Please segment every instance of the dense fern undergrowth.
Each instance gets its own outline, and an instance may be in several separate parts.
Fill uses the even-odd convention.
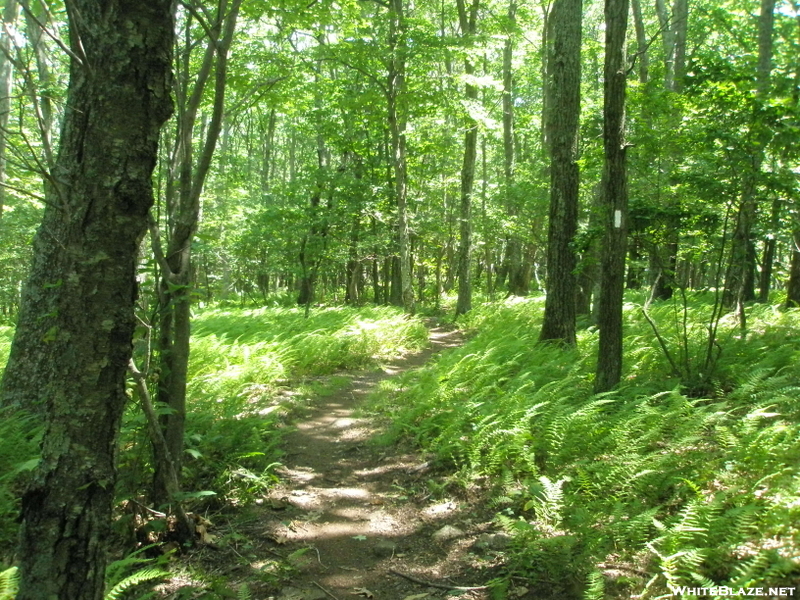
[[[479,479],[500,483],[491,490],[499,524],[514,536],[514,545],[507,558],[508,574],[526,576],[542,598],[656,598],[669,593],[669,586],[747,586],[796,584],[800,577],[800,313],[760,304],[749,309],[746,336],[727,315],[720,320],[712,363],[706,361],[712,298],[699,294],[686,300],[653,305],[649,311],[674,361],[686,369],[672,368],[641,310],[644,297],[630,296],[625,307],[626,324],[624,381],[619,390],[598,396],[592,393],[597,335],[595,328],[584,328],[575,351],[537,344],[544,299],[513,299],[476,308],[462,323],[475,334],[467,344],[420,371],[387,383],[377,402],[393,421],[390,438],[408,437],[456,467],[464,484]]]
[[[205,309],[194,317],[188,383],[188,407],[183,482],[184,496],[195,508],[247,503],[275,482],[273,471],[280,458],[278,445],[286,412],[313,394],[323,393],[345,379],[325,377],[342,369],[369,367],[384,359],[421,348],[427,344],[427,329],[419,319],[406,317],[399,309],[388,307],[314,309],[306,319],[302,309],[288,308],[230,309]],[[38,446],[37,421],[9,412],[0,415],[0,569],[9,563],[16,539],[18,503],[25,472],[35,465]],[[115,525],[124,541],[142,520],[136,514],[146,501],[146,491],[152,477],[151,454],[145,418],[136,401],[128,405],[122,430],[119,459],[118,498],[121,510]],[[3,326],[0,330],[0,366],[5,365],[14,329]],[[140,368],[147,369],[146,339],[135,342],[135,358]],[[165,524],[153,519],[148,526],[161,528]]]

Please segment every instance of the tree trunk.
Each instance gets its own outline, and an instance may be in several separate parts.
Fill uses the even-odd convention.
[[[606,29],[604,77],[604,143],[605,161],[603,175],[603,195],[605,231],[601,262],[601,284],[598,319],[599,331],[598,361],[594,388],[596,393],[609,391],[619,383],[622,369],[622,312],[625,264],[628,208],[625,134],[625,113],[626,69],[624,47],[628,15],[628,0],[605,0]]]
[[[761,270],[759,284],[759,302],[764,303],[768,302],[771,285],[772,276],[777,244],[776,235],[780,227],[780,218],[782,210],[782,203],[781,199],[777,198],[773,202],[772,206],[771,223],[771,230],[764,241],[764,246],[761,264]]]
[[[389,41],[391,56],[387,90],[388,110],[388,119],[391,137],[393,178],[395,199],[398,213],[397,236],[399,255],[399,271],[401,303],[407,313],[412,313],[416,310],[411,278],[411,270],[407,199],[406,130],[407,126],[406,91],[405,79],[407,50],[406,27],[403,0],[390,0],[390,20]]]
[[[752,230],[757,218],[758,206],[758,188],[767,140],[761,135],[756,135],[751,145],[751,163],[743,178],[742,196],[731,244],[731,252],[725,284],[723,302],[727,307],[740,306],[744,303],[755,299],[755,250]],[[760,103],[766,101],[769,93],[772,64],[772,55],[775,0],[762,0],[758,37],[757,99]],[[757,127],[758,115],[753,115],[753,128]]]
[[[577,230],[579,193],[578,132],[580,109],[580,96],[582,0],[555,0],[550,20],[552,27],[551,41],[552,49],[548,61],[548,89],[550,97],[547,126],[551,155],[551,174],[545,309],[539,341],[556,341],[569,346],[576,345],[576,282],[575,271],[577,260],[573,242]]]
[[[6,0],[2,15],[3,32],[0,36],[0,219],[2,218],[4,206],[6,205],[6,194],[4,185],[6,178],[6,156],[8,124],[10,113],[10,103],[13,86],[13,65],[10,59],[12,52],[10,36],[5,33],[12,30],[18,14],[18,4],[16,0]]]
[[[34,244],[34,258],[0,395],[3,405],[15,405],[44,414],[45,424],[42,457],[22,501],[22,528],[18,556],[21,574],[19,600],[63,599],[74,600],[99,600],[103,597],[106,556],[116,475],[115,458],[122,413],[127,398],[125,390],[126,371],[132,352],[137,254],[153,199],[151,176],[156,163],[159,129],[171,113],[170,55],[175,34],[170,0],[135,1],[107,0],[102,7],[90,0],[67,0],[68,14],[81,16],[79,20],[70,19],[71,65],[67,103],[56,167],[46,191],[48,202]]]
[[[461,191],[459,208],[460,232],[458,259],[458,293],[456,315],[461,315],[471,311],[472,301],[471,253],[472,249],[472,221],[471,210],[474,178],[477,155],[478,124],[471,116],[467,116],[466,131],[464,139],[464,154],[461,173]],[[468,41],[475,35],[477,24],[477,13],[480,0],[473,0],[468,13],[464,0],[457,0],[459,19],[462,35]],[[478,87],[471,83],[466,83],[465,92],[468,104],[478,100]],[[465,60],[464,70],[467,76],[474,75],[474,66],[468,56]]]
[[[263,160],[261,168],[261,190],[265,195],[269,192],[274,169],[273,167],[274,157],[274,142],[276,123],[276,111],[273,107],[269,114],[265,135],[263,150]]]
[[[688,0],[674,0],[671,15],[667,14],[666,6],[662,0],[656,0],[657,13],[662,30],[662,39],[665,61],[664,89],[678,94],[683,91],[688,23]],[[662,225],[666,231],[663,243],[655,245],[652,251],[650,264],[653,282],[652,298],[660,300],[669,300],[674,292],[681,223],[679,201],[671,191],[667,191],[664,201],[669,213],[663,218]],[[673,185],[675,176],[672,156],[668,155],[664,160],[663,173],[669,190]],[[672,121],[677,129],[682,116],[679,110],[672,115]],[[637,41],[639,36],[637,24]]]
[[[198,226],[200,207],[200,199],[222,126],[228,58],[241,0],[233,0],[229,8],[226,0],[222,0],[213,26],[200,70],[190,94],[185,84],[179,95],[178,135],[175,154],[175,167],[178,172],[178,197],[167,202],[170,224],[170,237],[166,253],[162,250],[157,235],[153,240],[155,253],[162,270],[162,278],[159,291],[160,316],[158,346],[161,378],[159,382],[157,399],[171,408],[171,412],[162,419],[168,448],[180,477],[183,450],[186,409],[186,389],[188,372],[191,304],[192,266],[191,245]],[[193,139],[200,104],[206,84],[213,71],[214,77],[213,105],[211,118],[205,131],[204,143],[196,164],[194,160]],[[171,502],[166,485],[167,474],[157,467],[154,474],[153,501],[161,505]],[[187,532],[179,532],[183,538]]]
[[[634,22],[637,45],[638,75],[640,83],[647,83],[649,79],[649,64],[648,47],[649,45],[642,15],[640,0],[631,0],[631,6]]]
[[[791,251],[790,275],[787,287],[787,295],[786,308],[800,308],[800,223],[797,222],[797,217],[795,217],[793,236]]]
[[[519,225],[516,221],[520,212],[519,200],[515,185],[515,161],[516,157],[514,123],[514,84],[512,67],[513,55],[513,29],[508,34],[504,45],[503,56],[503,94],[502,98],[503,114],[503,147],[506,214],[512,219],[513,227],[507,237],[506,249],[509,278],[508,290],[510,294],[522,296],[528,292],[523,279],[522,248],[522,241],[518,232]],[[516,0],[510,0],[507,13],[509,25],[513,28],[516,23]],[[492,281],[490,273],[487,277]],[[488,288],[493,287],[490,282]]]

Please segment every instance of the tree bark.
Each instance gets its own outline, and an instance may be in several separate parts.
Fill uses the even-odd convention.
[[[630,0],[636,34],[637,48],[638,74],[640,83],[647,83],[649,79],[649,66],[648,43],[647,36],[642,15],[640,0]]]
[[[605,159],[603,175],[603,195],[605,230],[601,261],[601,284],[598,319],[599,331],[598,361],[595,380],[595,393],[609,391],[619,383],[621,375],[623,348],[622,315],[628,208],[625,132],[625,103],[627,66],[625,62],[624,47],[628,15],[628,0],[605,0],[606,36],[605,41],[604,90],[604,145]]]
[[[6,151],[8,142],[7,137],[10,109],[10,103],[13,86],[13,65],[10,59],[11,53],[11,38],[4,31],[11,31],[17,18],[18,10],[18,4],[16,0],[6,0],[2,15],[2,22],[4,30],[0,36],[0,219],[2,219],[3,211],[6,204],[6,189],[3,185],[6,178]]]
[[[464,139],[464,154],[461,172],[461,189],[459,209],[460,233],[458,260],[458,295],[456,309],[456,316],[470,312],[472,305],[472,284],[471,263],[472,241],[472,219],[471,210],[477,151],[478,124],[471,116],[467,116],[466,131]],[[477,14],[480,0],[473,0],[468,12],[464,0],[457,0],[459,19],[462,35],[468,41],[475,35],[477,24]],[[478,87],[469,81],[464,88],[468,106],[478,100]],[[472,62],[467,56],[464,66],[465,75],[472,76],[475,70]]]
[[[547,125],[551,156],[551,175],[545,310],[539,341],[556,341],[569,346],[576,345],[576,280],[575,271],[577,260],[573,242],[577,230],[579,189],[578,136],[580,101],[582,0],[555,0],[550,20],[552,25],[552,50],[548,60],[548,88],[550,95]]]
[[[775,257],[777,245],[776,235],[780,227],[780,220],[782,209],[782,202],[780,198],[776,198],[772,203],[771,226],[771,230],[764,240],[764,246],[761,264],[761,270],[759,282],[759,302],[766,303],[769,299]]]
[[[66,109],[55,170],[46,191],[48,202],[34,244],[34,258],[0,395],[2,405],[15,405],[43,414],[45,421],[42,457],[22,500],[22,528],[18,556],[22,575],[18,600],[100,600],[103,596],[106,553],[116,475],[115,458],[122,413],[126,401],[125,378],[132,351],[137,254],[153,199],[151,176],[156,163],[159,129],[171,113],[171,51],[175,33],[170,0],[153,0],[148,2],[68,0],[70,46],[73,53]]]
[[[672,297],[676,283],[677,258],[679,249],[679,234],[681,230],[680,203],[671,190],[674,180],[674,168],[672,155],[667,154],[663,161],[663,172],[668,188],[664,198],[668,213],[662,219],[662,226],[665,230],[664,239],[661,243],[655,244],[650,257],[650,265],[653,287],[652,298],[665,301]],[[657,15],[662,29],[662,40],[665,62],[664,88],[668,91],[677,94],[682,94],[685,70],[686,45],[688,26],[688,0],[674,0],[671,16],[662,0],[656,0]],[[678,127],[682,117],[680,111],[676,110],[672,116],[674,127]],[[639,36],[637,23],[637,41]]]
[[[517,5],[516,0],[510,0],[507,13],[508,22],[512,29],[508,32],[503,51],[503,94],[502,98],[503,114],[503,144],[505,199],[506,211],[513,224],[512,228],[507,237],[506,248],[508,271],[508,290],[510,294],[521,296],[528,293],[522,261],[522,241],[518,232],[519,224],[516,222],[520,212],[520,204],[516,188],[515,175],[516,150],[514,124],[514,82],[512,66],[514,44],[513,39]],[[491,282],[488,287],[492,287]]]
[[[185,86],[180,95],[175,162],[175,169],[178,173],[178,198],[168,202],[170,237],[166,252],[160,249],[158,237],[153,238],[155,253],[162,270],[162,279],[159,291],[160,315],[158,345],[161,378],[159,382],[157,399],[172,409],[162,420],[168,448],[180,477],[183,451],[186,409],[186,388],[188,372],[191,304],[192,263],[191,244],[198,227],[201,195],[222,126],[228,55],[234,32],[241,0],[233,0],[229,8],[226,0],[221,0],[216,22],[209,33],[211,35],[195,85],[190,94]],[[193,136],[200,104],[206,84],[213,71],[214,77],[213,107],[202,150],[195,165],[193,149]],[[165,483],[166,474],[157,468],[154,474],[154,503],[163,504],[171,502]]]

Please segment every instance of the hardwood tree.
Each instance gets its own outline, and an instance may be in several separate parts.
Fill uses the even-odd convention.
[[[17,16],[19,6],[16,0],[7,0],[2,12],[2,31],[0,31],[0,219],[2,218],[6,192],[5,188],[6,172],[6,156],[8,140],[7,139],[13,83],[13,67],[11,38],[10,33],[13,29]]]
[[[189,356],[192,270],[192,242],[199,224],[200,200],[222,126],[225,96],[228,54],[232,42],[241,0],[219,0],[215,21],[210,24],[204,23],[204,29],[209,37],[196,80],[190,85],[189,63],[192,43],[187,44],[180,66],[177,130],[171,163],[172,179],[167,188],[169,237],[166,248],[162,248],[155,220],[151,219],[151,238],[155,255],[161,268],[162,277],[159,288],[159,316],[157,346],[160,370],[157,399],[172,410],[162,420],[166,442],[176,473],[180,476],[186,413],[186,389]],[[194,140],[201,100],[213,74],[213,102],[211,116],[206,126],[202,149],[195,162]],[[161,506],[172,500],[168,497],[163,457],[156,464],[154,479],[154,501]],[[193,532],[182,529],[179,533],[180,538],[187,542]]]
[[[757,217],[760,179],[766,148],[771,133],[758,116],[758,105],[767,101],[770,87],[770,76],[772,69],[774,14],[776,0],[762,0],[758,32],[758,52],[756,102],[747,142],[750,146],[751,163],[748,167],[742,179],[741,199],[731,242],[731,251],[725,285],[724,304],[729,307],[737,306],[742,320],[745,316],[741,305],[755,299],[755,282],[756,252],[753,231]]]
[[[680,200],[672,189],[676,184],[675,146],[668,145],[659,157],[659,197],[664,206],[657,208],[658,226],[649,259],[654,299],[666,300],[671,298],[675,287],[681,223],[681,213]],[[655,7],[660,27],[664,65],[663,89],[668,93],[668,99],[666,121],[668,129],[677,129],[683,117],[674,96],[683,93],[686,66],[686,49],[689,11],[688,0],[674,0],[670,14],[664,0],[656,0]],[[642,44],[637,7],[638,0],[634,0],[633,12],[640,56],[640,82],[643,76],[642,69],[649,64],[646,49]],[[638,249],[632,244],[632,252]]]
[[[408,113],[407,102],[406,65],[408,52],[407,29],[403,0],[390,0],[389,9],[389,48],[388,73],[386,91],[388,107],[388,120],[391,139],[391,162],[393,173],[394,195],[397,208],[397,237],[399,253],[399,266],[400,294],[404,309],[411,314],[416,309],[411,279],[411,266],[407,196],[407,182],[406,135]]]
[[[472,200],[477,154],[478,122],[468,114],[466,131],[464,135],[464,152],[461,175],[460,206],[459,210],[460,228],[460,236],[458,258],[458,296],[456,310],[456,316],[468,313],[472,306],[472,280],[471,265],[472,239]],[[460,27],[463,38],[471,42],[477,30],[477,16],[480,0],[474,0],[467,8],[465,0],[457,0]],[[471,109],[470,103],[475,103],[478,98],[478,87],[470,77],[474,76],[475,68],[471,58],[466,55],[464,63],[464,72],[467,79],[465,93],[469,109]]]
[[[598,360],[594,388],[596,393],[609,391],[620,382],[623,350],[622,339],[622,317],[628,210],[625,130],[625,105],[627,68],[624,49],[627,26],[629,4],[628,0],[605,0],[605,13],[606,30],[605,39],[604,86],[604,164],[602,184],[604,235],[601,253],[601,282],[598,312],[599,337]]]
[[[578,223],[579,185],[578,144],[578,131],[580,111],[582,0],[555,0],[550,18],[552,49],[548,57],[548,91],[547,134],[551,156],[551,174],[546,287],[547,293],[542,327],[540,341],[558,341],[569,346],[576,345],[576,255],[573,243]]]
[[[41,412],[46,420],[41,460],[22,499],[22,525],[19,558],[21,577],[18,599],[100,600],[103,596],[106,555],[115,482],[115,459],[122,412],[126,401],[125,379],[132,348],[137,256],[153,197],[151,177],[156,161],[159,130],[171,113],[171,50],[175,35],[171,1],[108,0],[101,5],[91,0],[68,0],[70,75],[67,104],[55,166],[46,189],[47,205],[34,244],[34,260],[23,296],[15,336],[0,393],[1,403]]]

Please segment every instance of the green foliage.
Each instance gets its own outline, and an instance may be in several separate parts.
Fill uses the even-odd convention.
[[[152,547],[148,546],[142,548],[119,560],[111,562],[106,569],[106,587],[109,588],[105,595],[104,600],[144,600],[153,597],[153,592],[146,592],[133,596],[131,592],[138,592],[142,590],[141,584],[165,578],[168,574],[165,567],[169,559],[169,555],[163,555],[158,558],[145,558],[144,553]]]
[[[249,502],[275,482],[274,469],[277,465],[280,424],[288,409],[315,388],[305,382],[340,369],[366,367],[392,356],[420,348],[427,342],[427,330],[419,320],[406,317],[399,309],[388,307],[371,308],[331,308],[313,311],[307,320],[299,308],[217,309],[203,311],[195,318],[188,378],[187,403],[186,456],[184,460],[184,487],[188,490],[214,490],[219,492],[217,501]],[[127,450],[121,457],[123,495],[135,495],[150,464],[144,417],[137,407],[130,407],[126,420],[123,445]]]
[[[14,600],[15,597],[18,590],[18,571],[17,567],[12,567],[0,572],[0,600]]]
[[[626,303],[625,382],[617,392],[592,395],[593,360],[596,331],[581,332],[577,352],[537,345],[542,300],[515,300],[479,306],[464,324],[478,331],[466,346],[441,356],[438,362],[387,387],[392,436],[409,436],[470,476],[487,475],[499,485],[498,520],[518,539],[509,558],[509,568],[529,575],[560,597],[602,598],[602,583],[596,565],[613,561],[650,574],[653,581],[631,578],[622,586],[650,598],[672,585],[767,585],[790,581],[800,570],[800,491],[797,487],[800,430],[797,400],[800,366],[799,311],[782,312],[760,305],[749,310],[750,335],[743,337],[734,319],[725,316],[720,325],[721,354],[709,393],[699,398],[695,387],[673,375],[636,302]],[[701,326],[711,309],[707,297],[691,297],[686,328],[669,301],[650,311],[660,328],[677,342],[688,332],[683,349],[688,364],[703,357],[705,340]]]
[[[40,425],[35,417],[6,408],[0,410],[0,562],[11,555],[16,545],[19,513],[19,501],[24,483],[24,476],[37,464],[39,448]]]
[[[13,327],[0,326],[0,375],[2,375],[2,371],[4,370],[9,354],[14,331]]]

